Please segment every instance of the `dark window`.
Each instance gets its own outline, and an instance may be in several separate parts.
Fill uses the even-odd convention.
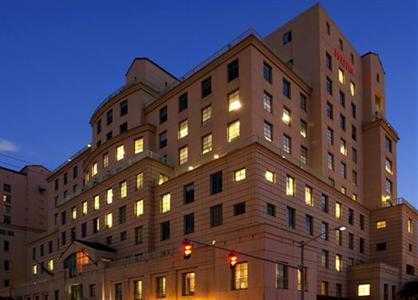
[[[5,279],[4,282],[4,287],[9,287],[10,285],[10,280]]]
[[[391,153],[392,151],[392,142],[386,135],[385,138],[385,149],[389,152]]]
[[[71,241],[74,241],[76,238],[76,229],[77,228],[73,227],[71,229]]]
[[[108,236],[107,238],[106,236],[106,243],[107,245],[111,245],[112,243],[112,236]]]
[[[212,195],[217,193],[222,192],[222,171],[219,171],[215,173],[210,175],[210,194]]]
[[[305,218],[305,233],[312,236],[313,234],[313,217],[309,215],[306,215]]]
[[[125,123],[121,124],[120,127],[120,133],[126,132],[128,129],[128,125],[126,121]]]
[[[382,251],[386,250],[386,242],[381,242],[383,243],[377,243],[376,246],[376,251]]]
[[[345,115],[344,117],[341,113],[340,116],[340,128],[344,130],[345,132],[346,128],[346,120]]]
[[[107,112],[106,117],[107,125],[111,124],[113,121],[113,110],[111,109],[108,111]]]
[[[203,99],[205,97],[212,93],[211,84],[211,77],[208,77],[208,78],[202,81],[201,84],[201,93]]]
[[[94,284],[90,284],[89,287],[89,293],[90,297],[96,297],[96,285]]]
[[[66,223],[66,211],[62,211],[64,212],[61,212],[61,225],[65,225]]]
[[[336,286],[336,296],[338,297],[342,297],[342,284],[337,283]]]
[[[228,82],[231,81],[236,78],[239,77],[239,60],[237,59],[232,62],[228,64],[227,69],[227,78]]]
[[[234,210],[234,216],[240,215],[245,213],[246,211],[246,204],[245,202],[242,202],[235,204],[233,208]]]
[[[10,250],[10,244],[8,240],[4,240],[3,245],[3,250],[7,252],[8,251]]]
[[[143,226],[137,226],[139,227],[135,227],[135,244],[137,245],[143,243]],[[163,226],[161,226],[162,230],[161,235],[161,240],[165,240],[165,238],[163,238],[163,235],[167,233],[163,232]],[[169,226],[169,222],[167,222],[160,224],[162,225],[166,223],[168,223],[168,236],[166,239],[170,238],[169,237],[169,230],[170,230]]]
[[[264,62],[263,67],[263,75],[264,79],[270,83],[272,83],[272,67],[268,64]]]
[[[294,208],[288,207],[287,208],[287,212],[288,228],[293,229],[297,228],[296,227],[296,212]]]
[[[4,260],[4,269],[3,267],[4,271],[8,272],[9,270],[10,272],[10,264],[9,260]]]
[[[193,213],[191,214],[185,215],[183,220],[184,226],[184,234],[189,234],[194,232],[194,215]]]
[[[53,252],[53,241],[49,241],[48,244],[48,250],[49,254]]]
[[[11,224],[11,216],[6,215],[4,216],[3,217],[3,223],[7,224]]]
[[[160,123],[161,124],[167,121],[168,117],[168,111],[167,106],[162,107],[159,111],[159,115]]]
[[[87,236],[87,223],[82,223],[81,228],[81,237],[83,238]]]
[[[194,201],[194,185],[193,183],[189,183],[191,184],[184,185],[183,190],[184,204],[186,204],[190,203]]]
[[[59,179],[55,179],[54,186],[55,190],[58,190],[59,186]]]
[[[349,209],[348,212],[348,220],[349,224],[353,225],[354,223],[354,211],[353,209]]]
[[[3,188],[4,192],[11,193],[11,185],[9,184],[5,184],[7,183],[3,184]]]
[[[112,138],[112,131],[108,132],[106,135],[106,139],[109,140]]]
[[[340,103],[342,107],[345,107],[345,95],[341,90],[339,93]]]
[[[354,234],[350,233],[349,232],[348,245],[349,249],[354,249]],[[340,241],[339,245],[343,244],[342,243],[342,232],[340,231],[338,231],[338,233],[340,236]]]
[[[44,256],[44,246],[42,243],[40,246],[40,255],[41,257]]]
[[[327,240],[329,240],[329,224],[325,222],[322,222],[321,225],[321,232],[320,232],[322,239]]]
[[[330,25],[327,21],[326,23],[326,27],[327,33],[329,36],[331,34],[331,30]]]
[[[54,290],[54,300],[59,300],[59,290]]]
[[[353,124],[352,127],[352,138],[353,140],[357,140],[357,130],[355,126]]]
[[[363,230],[364,230],[365,226],[365,219],[364,215],[361,215],[360,213],[360,229]]]
[[[74,166],[73,169],[73,179],[77,178],[78,176],[78,166]]]
[[[300,107],[303,111],[307,112],[307,98],[304,94],[300,94]]]
[[[283,93],[286,97],[290,99],[291,97],[291,85],[289,81],[285,79],[283,79]]]
[[[121,232],[120,233],[120,239],[121,241],[125,241],[127,238],[127,232],[125,231]]]
[[[163,131],[165,132],[160,133],[159,138],[159,145],[160,149],[166,147],[167,145],[167,131]]]
[[[333,83],[331,79],[327,77],[326,80],[326,89],[328,94],[331,95],[333,94]]]
[[[223,224],[223,209],[222,204],[217,205],[213,206],[210,209],[210,221],[211,227],[213,227],[218,226]]]
[[[353,103],[351,103],[351,110],[352,116],[355,120],[356,119],[357,113],[356,105]]]
[[[322,212],[328,213],[329,202],[328,197],[327,195],[323,194],[322,193],[320,200],[320,208]]]
[[[125,100],[121,102],[120,105],[120,116],[123,116],[127,114],[128,112],[128,102],[129,101]]]
[[[66,244],[66,232],[65,231],[61,233],[61,244],[64,245]]]
[[[411,244],[409,244],[408,247],[409,252],[412,252],[413,250],[413,245]]]
[[[126,222],[126,206],[121,206],[123,207],[119,207],[119,224],[122,224]]]
[[[99,229],[98,226],[98,220],[99,219],[95,218],[93,220],[93,233],[97,233]]]
[[[115,296],[114,300],[122,300],[124,299],[123,294],[123,288],[122,283],[116,283],[115,286]]]
[[[64,179],[63,178],[63,183],[65,186],[68,182],[68,173],[64,173],[63,177]]]
[[[332,103],[331,105],[328,101],[327,103],[326,108],[326,113],[328,118],[332,120],[333,118],[333,108]]]
[[[406,273],[410,275],[415,275],[415,270],[414,266],[407,264],[406,267]]]
[[[170,221],[167,221],[160,224],[161,232],[161,241],[168,240],[170,237]]]
[[[282,39],[283,45],[285,45],[290,42],[292,41],[292,31],[288,31],[284,33]]]
[[[360,253],[364,253],[365,251],[365,239],[361,238],[360,239],[360,244],[359,249]]]
[[[100,134],[101,132],[102,126],[101,119],[99,119],[96,124],[96,130],[97,134]]]
[[[182,94],[178,99],[178,106],[179,112],[180,112],[188,108],[188,94],[186,93]]]
[[[339,42],[340,50],[343,50],[344,46],[343,45],[343,40],[341,39],[339,39]]]
[[[326,53],[326,68],[330,70],[332,70],[332,58],[330,54],[328,53]]]
[[[32,249],[32,258],[35,259],[36,257],[36,249],[34,246]]]
[[[266,210],[267,208],[267,214],[274,217],[276,216],[276,206],[270,203],[267,203]]]

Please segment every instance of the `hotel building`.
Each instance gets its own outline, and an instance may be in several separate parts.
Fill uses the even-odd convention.
[[[264,38],[251,31],[239,37],[183,78],[177,78],[147,58],[135,58],[126,74],[126,84],[103,101],[90,117],[92,139],[90,144],[48,176],[48,230],[27,245],[25,283],[14,287],[12,296],[22,300],[71,299],[223,299],[297,299],[304,285],[304,299],[348,298],[353,299],[393,299],[404,283],[416,278],[417,258],[417,212],[408,202],[397,197],[396,148],[399,137],[386,118],[385,75],[379,56],[374,53],[359,54],[318,3]],[[194,245],[190,259],[183,258],[182,243],[186,238]],[[238,253],[238,263],[231,269],[228,260],[229,249]],[[301,267],[301,244],[304,240],[304,273]]]

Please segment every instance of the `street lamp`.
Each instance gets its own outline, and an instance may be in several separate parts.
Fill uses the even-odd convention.
[[[301,260],[300,267],[301,285],[301,289],[300,300],[304,300],[305,284],[305,276],[304,271],[305,273],[304,264],[304,252],[305,246],[319,238],[325,234],[326,234],[326,230],[325,232],[322,232],[316,236],[313,237],[305,241],[301,241],[299,242],[299,246],[301,250]],[[343,226],[339,226],[334,229],[334,231],[345,231],[347,227]]]

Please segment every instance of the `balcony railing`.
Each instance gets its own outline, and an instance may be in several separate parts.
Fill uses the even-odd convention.
[[[96,176],[90,179],[90,180],[83,188],[79,188],[75,190],[75,191],[71,193],[67,193],[65,197],[57,199],[55,203],[56,207],[70,200],[75,197],[81,193],[86,191],[90,189],[99,183],[115,175],[134,164],[147,157],[148,157],[160,162],[166,166],[173,167],[173,164],[170,159],[152,151],[148,150],[145,150],[140,153],[136,154],[133,158],[127,160],[120,164],[116,167],[112,169],[106,170],[105,174],[101,176]]]

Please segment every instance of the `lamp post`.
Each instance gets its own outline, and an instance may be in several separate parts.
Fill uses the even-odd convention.
[[[305,284],[305,278],[304,253],[305,246],[319,238],[325,234],[327,233],[325,232],[321,232],[321,233],[305,241],[303,241],[303,240],[299,242],[299,246],[301,250],[301,256],[300,254],[301,259],[300,264],[301,287],[301,291],[300,298],[302,300],[304,300]],[[342,231],[346,230],[346,226],[339,226],[334,229],[334,232],[338,230]]]

